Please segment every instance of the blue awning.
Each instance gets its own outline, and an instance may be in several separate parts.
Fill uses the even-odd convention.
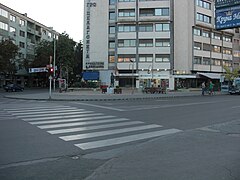
[[[83,72],[83,76],[82,76],[84,80],[99,80],[99,72]]]

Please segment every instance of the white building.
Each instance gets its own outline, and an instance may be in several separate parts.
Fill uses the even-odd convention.
[[[227,66],[231,68],[234,65],[239,67],[239,38],[239,34],[235,34],[235,29],[220,31],[215,31],[214,6],[214,1],[210,0],[85,0],[84,23],[84,54],[83,69],[86,71],[99,71],[99,77],[102,84],[111,85],[111,74],[114,74],[114,84],[123,87],[131,86],[133,81],[135,88],[140,88],[144,86],[160,86],[164,84],[170,89],[177,87],[199,87],[203,78],[220,79],[221,75],[224,71],[223,67]],[[233,64],[233,54],[236,54],[236,62]]]

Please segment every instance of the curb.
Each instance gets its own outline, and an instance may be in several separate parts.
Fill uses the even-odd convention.
[[[177,95],[156,97],[131,97],[113,98],[105,98],[87,99],[58,99],[54,98],[50,99],[42,98],[34,98],[18,97],[4,96],[4,98],[13,99],[29,100],[44,101],[119,101],[140,100],[157,99],[169,99],[173,98],[190,97],[197,97],[202,95],[195,94],[193,95],[183,95],[177,96]],[[219,95],[221,95],[220,93]]]

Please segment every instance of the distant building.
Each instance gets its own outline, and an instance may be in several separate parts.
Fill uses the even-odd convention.
[[[85,0],[84,23],[84,46],[83,69],[86,71],[98,71],[100,80],[104,84],[111,85],[111,73],[114,73],[114,84],[123,87],[131,86],[132,80],[134,78],[134,87],[139,88],[146,86],[156,86],[167,85],[169,89],[173,89],[177,87],[185,88],[194,87],[199,87],[203,78],[210,78],[219,80],[224,71],[223,67],[227,65],[230,69],[234,66],[239,66],[239,28],[220,31],[215,31],[214,6],[214,0]]]
[[[44,25],[28,17],[27,18],[27,14],[22,14],[0,3],[0,41],[6,39],[11,39],[13,43],[19,46],[20,50],[18,55],[15,59],[22,61],[26,59],[31,62],[34,58],[34,50],[38,43],[42,40],[53,41],[54,35],[58,35],[58,33],[51,28]],[[15,74],[18,76],[17,80],[22,81],[23,81],[24,76],[28,73],[20,66],[18,66],[18,72]],[[1,76],[1,80],[0,85],[5,83],[6,79],[0,75]]]

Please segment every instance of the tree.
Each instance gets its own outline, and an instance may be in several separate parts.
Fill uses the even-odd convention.
[[[75,54],[74,54],[76,43],[73,39],[69,38],[69,35],[64,32],[60,35],[59,36],[57,42],[56,41],[57,47],[56,46],[57,53],[56,64],[57,64],[63,67],[68,67],[73,69],[74,65]]]
[[[226,66],[224,66],[224,70],[227,71],[225,73],[225,77],[228,81],[232,81],[234,78],[239,77],[239,71],[240,69],[238,68],[236,68],[232,70]]]
[[[49,64],[50,56],[53,56],[53,42],[48,41],[44,40],[40,42],[35,49],[35,58],[33,62],[31,63],[31,67],[46,67],[47,64]]]
[[[75,55],[74,68],[74,74],[80,74],[82,72],[83,66],[83,45],[81,41],[77,44],[75,51]]]
[[[6,74],[10,74],[11,75],[15,74],[16,70],[16,62],[15,58],[18,53],[19,49],[19,47],[14,44],[11,40],[7,39],[0,42],[0,72],[6,75]]]

